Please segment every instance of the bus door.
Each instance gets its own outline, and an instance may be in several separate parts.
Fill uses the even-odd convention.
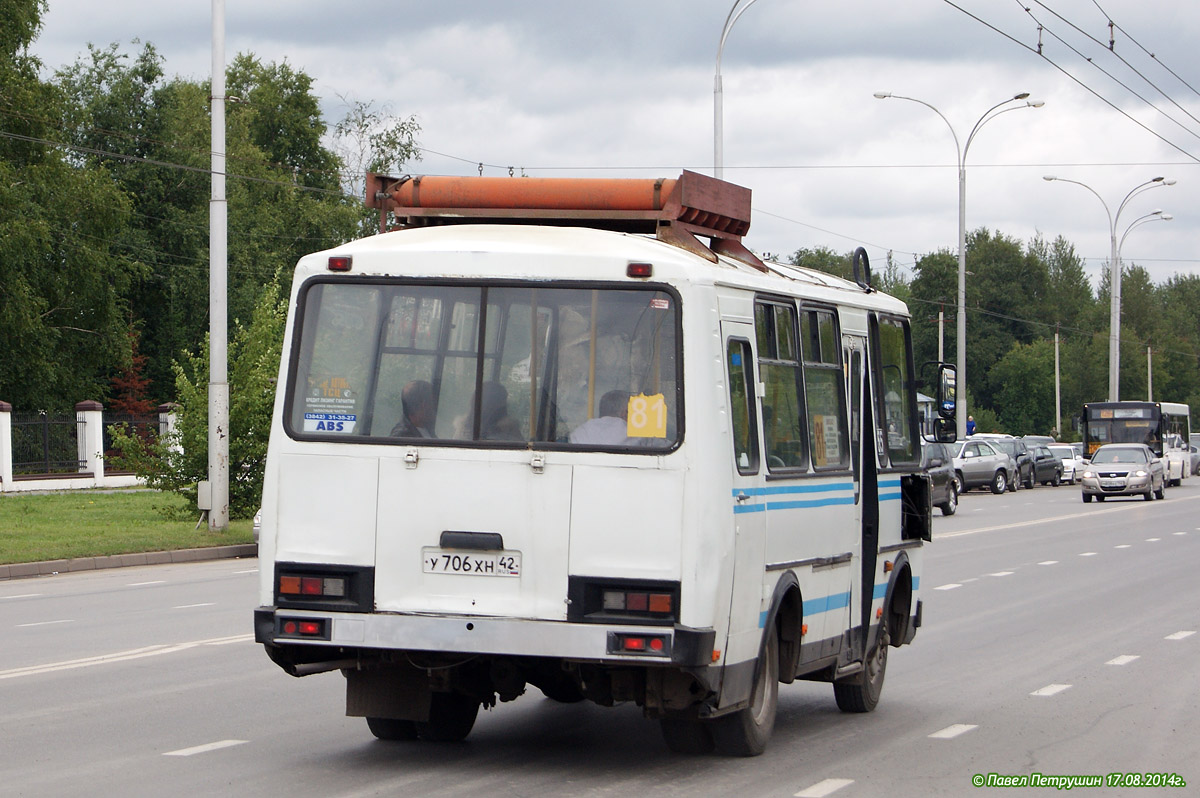
[[[739,661],[756,656],[762,633],[759,608],[762,601],[766,537],[766,502],[759,433],[758,391],[759,379],[754,348],[754,328],[751,324],[723,321],[724,356],[733,447],[730,453],[732,518],[734,527],[734,567],[729,636],[726,646],[727,660]],[[752,615],[738,608],[754,608]]]

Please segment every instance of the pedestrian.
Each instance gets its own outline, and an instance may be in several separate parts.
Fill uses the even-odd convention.
[[[968,418],[966,424],[966,434],[969,436],[974,435],[976,430],[976,424],[972,416],[968,414]]]

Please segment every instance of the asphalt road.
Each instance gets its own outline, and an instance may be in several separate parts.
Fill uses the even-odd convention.
[[[954,796],[992,792],[972,786],[973,776],[1102,776],[1112,773],[1175,773],[1188,787],[1085,789],[1094,795],[1190,794],[1200,787],[1195,741],[1200,740],[1200,590],[1200,478],[1194,478],[1156,502],[1133,500],[1082,505],[1077,488],[1040,488],[1000,496],[974,491],[964,497],[957,516],[937,519],[922,581],[925,623],[912,646],[892,650],[882,702],[874,714],[842,715],[827,684],[782,685],[775,737],[765,756],[747,760],[672,755],[636,706],[561,705],[542,698],[537,690],[482,715],[465,744],[387,743],[374,740],[361,719],[344,718],[342,677],[334,672],[295,680],[272,665],[251,638],[257,562],[241,560],[96,571],[0,583],[0,792],[7,796],[269,796],[563,796]],[[1005,790],[1006,795],[1046,795],[1047,788]]]

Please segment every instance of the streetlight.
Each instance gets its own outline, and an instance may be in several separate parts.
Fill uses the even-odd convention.
[[[756,0],[735,0],[727,17],[720,37],[716,60],[714,84],[714,178],[723,179],[723,94],[721,72],[721,62],[724,45],[733,25],[737,20]]]
[[[1110,325],[1109,380],[1108,401],[1114,402],[1119,400],[1121,274],[1120,269],[1120,248],[1130,230],[1143,223],[1160,219],[1168,222],[1172,217],[1159,210],[1139,218],[1130,224],[1118,242],[1117,227],[1121,214],[1132,197],[1154,188],[1174,185],[1177,181],[1158,176],[1136,186],[1124,196],[1114,216],[1101,195],[1088,185],[1079,181],[1048,175],[1042,178],[1047,181],[1056,181],[1076,184],[1088,190],[1100,201],[1108,216],[1110,237]]]
[[[947,125],[954,139],[958,161],[959,206],[958,221],[958,266],[956,354],[957,358],[957,375],[958,395],[963,399],[958,403],[957,420],[957,434],[959,438],[966,438],[966,398],[967,376],[966,360],[965,267],[966,224],[965,219],[966,183],[965,160],[971,143],[983,125],[1003,113],[1028,107],[1039,108],[1044,105],[1044,101],[1028,101],[1029,92],[1020,93],[991,107],[976,121],[965,142],[961,147],[953,126],[939,110],[931,104],[915,98],[893,94],[889,92],[875,92],[874,97],[878,99],[898,99],[912,101],[933,110]],[[1007,104],[1023,100],[1025,104],[1004,108]]]

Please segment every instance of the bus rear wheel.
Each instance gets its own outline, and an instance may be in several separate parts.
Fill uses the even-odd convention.
[[[434,693],[431,697],[430,713],[427,721],[415,723],[417,732],[422,740],[441,742],[451,742],[463,740],[468,736],[475,722],[480,704],[479,700],[456,693]]]
[[[778,649],[777,637],[774,629],[770,629],[757,662],[754,686],[749,706],[730,714],[711,721],[711,731],[717,752],[724,755],[741,756],[757,756],[764,752],[772,734],[777,710],[779,678]]]
[[[414,740],[418,737],[415,721],[389,718],[367,717],[366,719],[369,729],[376,738],[383,740]]]
[[[875,647],[865,659],[862,670],[845,680],[834,682],[834,692],[838,708],[844,712],[864,713],[874,710],[878,703],[881,694],[885,676],[890,636],[887,624],[887,612],[881,622]]]

